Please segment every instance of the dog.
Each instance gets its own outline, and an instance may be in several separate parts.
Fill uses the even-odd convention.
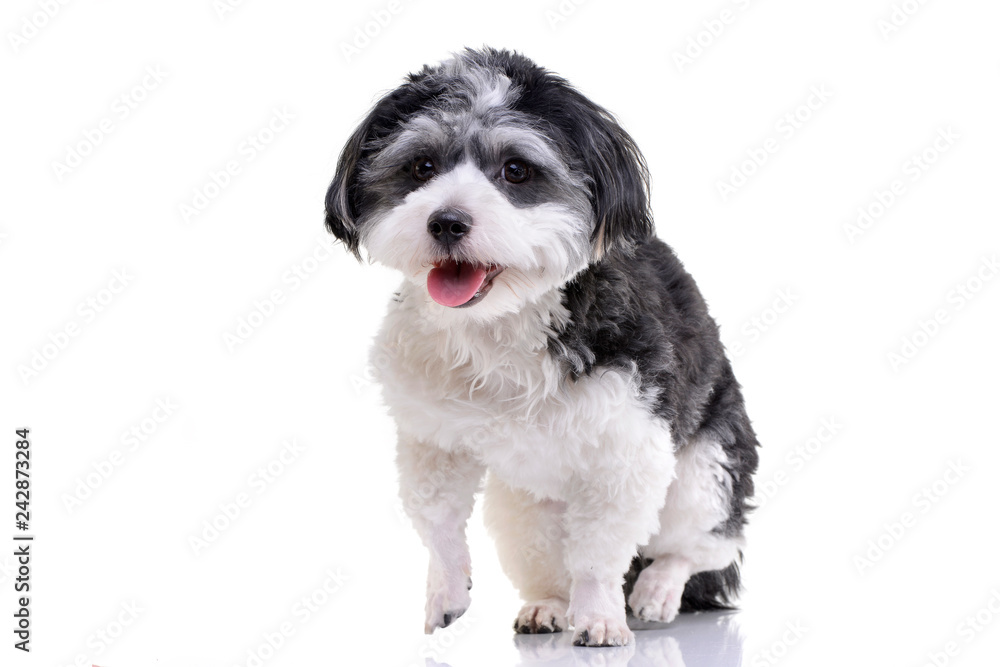
[[[400,271],[404,277],[373,346],[372,361],[389,411],[398,426],[397,462],[404,507],[429,553],[425,632],[445,627],[468,610],[472,568],[464,531],[478,491],[483,490],[485,523],[496,543],[502,566],[525,601],[513,625],[518,634],[572,631],[575,646],[625,645],[635,640],[627,624],[627,608],[639,620],[669,623],[682,611],[730,608],[740,588],[739,572],[759,446],[716,326],[695,283],[670,248],[656,237],[648,201],[649,171],[636,144],[611,114],[556,75],[514,51],[470,48],[435,66],[425,66],[381,98],[345,144],[326,198],[326,226],[352,253]]]

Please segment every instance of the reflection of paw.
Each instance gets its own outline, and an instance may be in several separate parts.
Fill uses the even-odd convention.
[[[565,662],[566,658],[574,651],[569,639],[561,633],[554,634],[514,634],[513,643],[519,655],[520,661],[513,663],[521,667],[552,664],[570,664]]]
[[[447,577],[433,574],[428,578],[425,629],[425,633],[430,634],[437,628],[443,628],[448,626],[454,621],[465,613],[471,602],[469,591],[472,579],[463,574]]]
[[[635,617],[641,621],[668,623],[674,620],[678,614],[686,581],[680,580],[669,573],[647,568],[640,575],[629,598],[629,605]]]
[[[514,630],[520,634],[539,634],[560,632],[568,627],[566,616],[567,603],[557,598],[549,598],[538,601],[526,603],[521,609],[514,623]]]
[[[577,614],[574,620],[575,631],[573,641],[574,646],[623,646],[634,642],[634,636],[631,630],[627,627],[624,616],[616,618],[601,616],[590,616]]]
[[[679,645],[675,638],[666,634],[673,631],[665,629],[643,631],[642,642],[637,642],[636,659],[641,664],[657,665],[659,667],[685,667],[685,665]],[[741,664],[738,658],[735,663],[731,660],[725,660],[721,652],[712,664],[721,665],[737,665]]]

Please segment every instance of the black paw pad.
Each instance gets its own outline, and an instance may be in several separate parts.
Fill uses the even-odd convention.
[[[589,632],[586,630],[584,630],[574,639],[573,644],[576,646],[587,646],[589,643]]]

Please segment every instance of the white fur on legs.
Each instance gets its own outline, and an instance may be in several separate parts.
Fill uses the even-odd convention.
[[[559,632],[569,627],[566,617],[570,586],[570,579],[565,567],[563,548],[565,530],[562,521],[566,503],[550,500],[536,500],[526,491],[512,488],[491,474],[487,476],[484,495],[484,517],[487,528],[495,540],[500,561],[505,573],[517,589],[525,603],[515,619],[514,628],[521,633]]]
[[[650,494],[648,489],[667,488],[673,475],[674,461],[669,433],[665,430],[646,432],[649,439],[635,440],[625,437],[612,426],[605,435],[603,463],[608,466],[589,470],[586,481],[578,477],[569,484],[566,517],[566,565],[572,578],[568,619],[575,629],[573,644],[591,646],[625,645],[635,638],[626,624],[624,595],[622,590],[623,574],[635,553],[635,546],[645,542],[658,525],[658,513],[664,501],[663,494]]]
[[[669,623],[677,617],[686,582],[694,573],[725,568],[737,558],[743,542],[742,538],[730,538],[712,531],[729,517],[729,504],[732,491],[730,474],[725,469],[729,462],[723,449],[717,441],[702,439],[691,441],[676,454],[676,477],[668,489],[665,504],[660,514],[660,528],[640,550],[644,557],[653,559],[652,563],[641,571],[629,599],[629,605],[635,618],[645,621]]]
[[[568,617],[569,622],[574,626],[573,644],[579,646],[622,646],[630,643],[635,639],[632,631],[627,627],[624,609],[624,599],[621,581],[607,581],[580,573],[574,580]]]
[[[668,623],[674,620],[678,614],[685,585],[691,574],[692,563],[683,557],[665,555],[656,558],[651,564],[641,571],[628,601],[634,615],[637,619],[645,621]]]
[[[405,510],[430,553],[427,584],[425,632],[430,633],[439,627],[445,627],[464,613],[470,604],[471,560],[465,536],[465,526],[472,511],[475,493],[483,476],[483,466],[465,453],[451,452],[418,441],[401,434],[397,450],[397,463],[400,473],[400,493]]]
[[[643,555],[656,561],[664,557],[687,560],[690,568],[688,576],[703,571],[723,569],[737,559],[744,542],[742,537],[728,537],[712,531],[728,518],[730,510],[729,505],[732,492],[732,480],[726,469],[730,462],[719,442],[707,439],[698,439],[687,443],[676,455],[676,477],[667,490],[666,501],[660,513],[660,528],[640,550]]]

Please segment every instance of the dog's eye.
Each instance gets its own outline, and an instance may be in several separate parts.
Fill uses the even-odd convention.
[[[411,169],[412,174],[414,178],[419,181],[427,181],[435,175],[436,169],[433,161],[428,158],[419,158],[413,162]]]
[[[525,182],[532,174],[532,169],[524,160],[508,160],[503,167],[502,175],[509,183],[519,184]]]

